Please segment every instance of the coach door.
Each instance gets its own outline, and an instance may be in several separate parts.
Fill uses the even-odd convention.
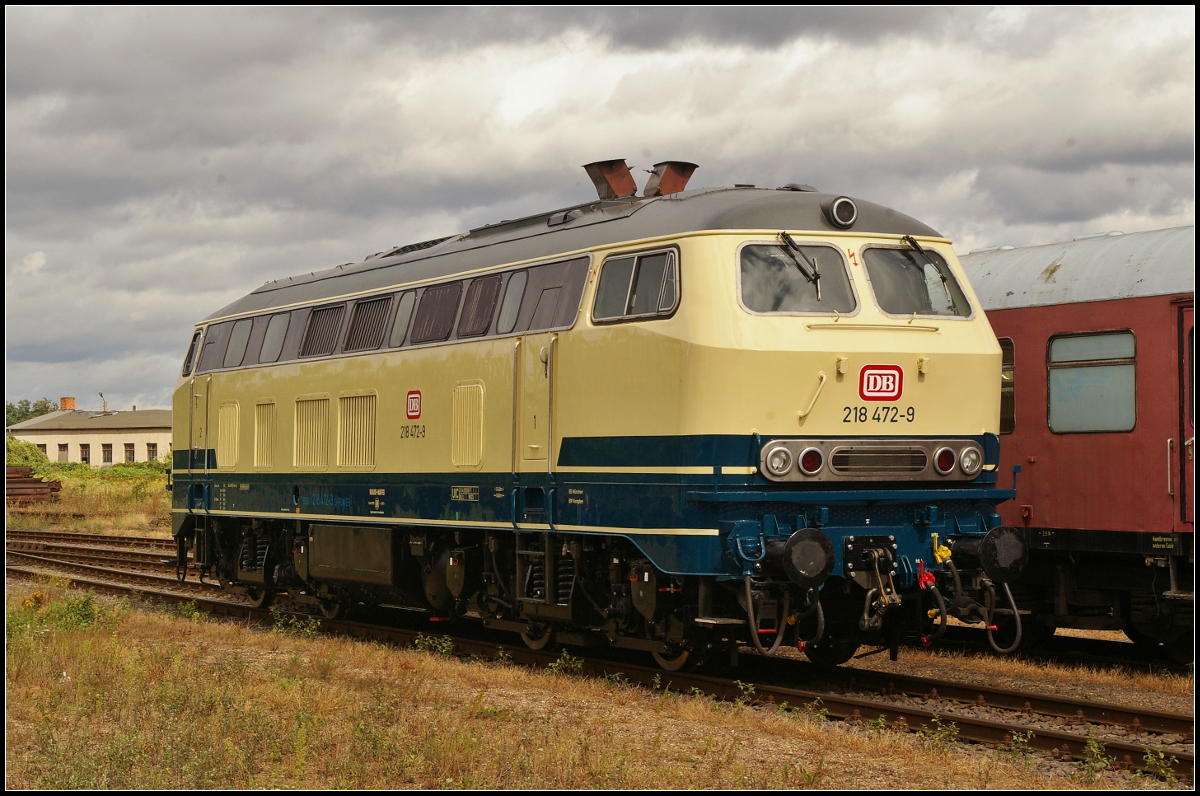
[[[1195,491],[1194,471],[1195,457],[1195,405],[1194,390],[1195,366],[1194,306],[1179,308],[1180,376],[1181,381],[1180,432],[1180,464],[1179,471],[1181,475],[1178,492],[1181,504],[1181,518],[1186,523],[1194,523]]]

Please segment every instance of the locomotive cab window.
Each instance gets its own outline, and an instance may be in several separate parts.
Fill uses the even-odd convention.
[[[1051,338],[1048,347],[1048,425],[1054,433],[1102,432],[1130,432],[1136,423],[1135,378],[1136,341],[1131,331],[1092,334],[1059,335]]]
[[[253,323],[252,319],[242,319],[235,323],[232,330],[229,343],[223,361],[223,367],[227,368],[240,366],[244,357]]]
[[[1002,352],[1001,383],[1000,389],[1001,397],[1000,434],[1011,434],[1015,427],[1015,351],[1013,339],[1000,337],[999,342]]]
[[[259,363],[265,363],[274,362],[278,360],[282,350],[289,325],[291,313],[273,315],[268,322],[259,357]]]
[[[203,331],[197,331],[193,335],[185,357],[181,376],[187,376],[191,373]]]
[[[885,314],[903,316],[949,316],[968,317],[971,313],[971,307],[962,289],[945,259],[932,249],[894,248],[870,247],[863,252],[864,263],[879,307]]]
[[[852,314],[857,305],[844,261],[839,251],[825,245],[804,245],[793,248],[789,245],[755,243],[742,246],[739,256],[740,297],[743,307],[752,313],[793,314]]]
[[[675,252],[654,252],[635,256],[613,258],[605,262],[602,268],[593,311],[593,321],[607,321],[629,320],[670,315],[678,305],[679,291]]]
[[[403,344],[406,337],[416,300],[416,293],[411,291],[402,295],[399,302],[389,341],[389,347],[397,347]]]

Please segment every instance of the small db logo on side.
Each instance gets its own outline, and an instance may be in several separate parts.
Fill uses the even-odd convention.
[[[900,366],[892,365],[869,365],[863,367],[860,371],[859,392],[860,398],[865,401],[895,401],[901,397],[903,390],[903,371]]]
[[[422,407],[421,391],[410,391],[407,393],[406,412],[407,419],[419,419],[421,415]]]

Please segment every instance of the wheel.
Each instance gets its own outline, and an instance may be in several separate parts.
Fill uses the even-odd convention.
[[[653,651],[652,655],[657,664],[663,669],[670,672],[683,671],[690,671],[698,666],[701,662],[700,656],[688,649],[672,648],[667,651]]]
[[[851,659],[860,647],[857,642],[846,640],[826,640],[817,645],[810,645],[806,647],[805,654],[811,662],[821,667],[832,667],[840,665]]]
[[[274,592],[265,586],[247,586],[245,594],[251,607],[258,609],[269,607],[274,598]]]
[[[543,651],[551,649],[554,641],[554,634],[551,630],[544,628],[536,627],[529,631],[520,633],[521,638],[528,648],[537,651]]]
[[[344,618],[348,612],[348,606],[345,602],[338,600],[320,600],[320,609],[323,616],[329,620],[336,620]]]

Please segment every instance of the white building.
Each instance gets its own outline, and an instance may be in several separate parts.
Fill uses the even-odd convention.
[[[11,425],[6,431],[14,437],[35,444],[51,461],[88,463],[94,466],[104,466],[120,462],[143,462],[163,459],[171,454],[171,410],[143,410],[99,412],[75,410],[73,398],[64,398],[59,402],[63,409]]]

